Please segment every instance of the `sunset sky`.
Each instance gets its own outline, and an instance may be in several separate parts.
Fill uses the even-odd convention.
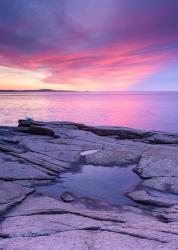
[[[178,0],[0,0],[0,89],[34,89],[45,88],[69,90],[109,90],[113,91],[122,90],[140,90],[144,91],[149,90],[178,90]]]

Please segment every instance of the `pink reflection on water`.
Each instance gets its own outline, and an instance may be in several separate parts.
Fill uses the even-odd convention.
[[[91,125],[109,125],[124,126],[145,129],[164,130],[169,131],[178,132],[178,111],[178,93],[170,94],[134,94],[130,93],[124,94],[95,94],[87,93],[83,94],[61,93],[25,93],[21,94],[0,94],[0,125],[16,125],[19,118],[32,117],[37,120],[53,121],[62,120],[85,123]]]

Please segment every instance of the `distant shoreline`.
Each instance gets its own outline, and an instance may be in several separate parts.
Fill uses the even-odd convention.
[[[7,92],[79,92],[81,91],[66,90],[59,90],[45,89],[38,89],[36,90],[0,90],[0,93]]]

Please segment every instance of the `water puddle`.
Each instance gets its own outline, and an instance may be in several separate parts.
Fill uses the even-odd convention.
[[[39,186],[36,188],[37,192],[46,195],[59,199],[60,199],[60,195],[64,192],[71,192],[76,196],[80,198],[87,197],[85,198],[100,200],[109,203],[113,205],[133,205],[137,204],[126,196],[127,192],[134,190],[135,188],[141,181],[137,174],[135,174],[132,170],[134,166],[124,167],[106,167],[89,165],[85,165],[81,166],[80,170],[70,173],[65,173],[61,175],[58,181],[51,185]]]

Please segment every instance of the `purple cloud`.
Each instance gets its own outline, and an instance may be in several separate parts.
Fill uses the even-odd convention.
[[[97,83],[100,79],[104,82],[110,78],[114,83],[121,78],[123,79],[123,74],[129,72],[131,75],[129,81],[135,83],[146,75],[154,73],[168,62],[178,60],[178,4],[177,0],[132,0],[85,0],[18,0],[0,0],[0,65],[3,66],[34,69],[46,68],[50,75],[45,81],[51,82],[60,83],[61,79],[67,83],[72,78],[82,78],[89,81],[92,79]]]

